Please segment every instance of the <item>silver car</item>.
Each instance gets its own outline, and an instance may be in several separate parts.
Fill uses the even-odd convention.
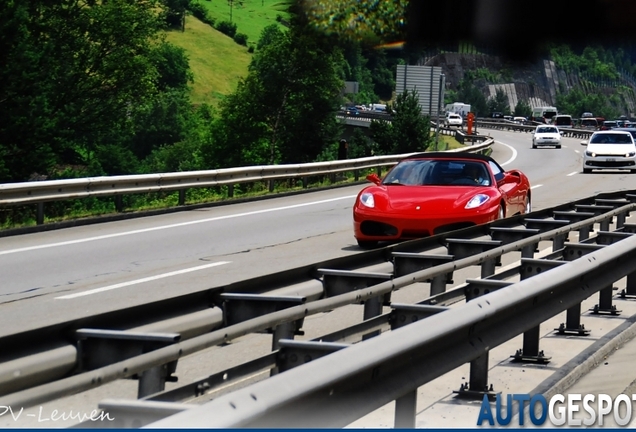
[[[583,173],[589,173],[594,169],[629,170],[633,173],[636,172],[636,144],[632,135],[629,131],[611,130],[606,131],[598,131],[593,134],[588,141],[582,141],[581,144],[587,147],[583,157]]]
[[[536,148],[539,146],[553,146],[557,148],[561,148],[561,133],[556,126],[548,125],[539,125],[535,130],[532,135],[532,149]]]

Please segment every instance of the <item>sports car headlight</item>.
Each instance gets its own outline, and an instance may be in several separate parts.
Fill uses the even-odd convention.
[[[586,156],[595,157],[596,157],[596,154],[593,152],[587,151],[585,152]]]
[[[485,203],[489,200],[489,196],[484,194],[478,194],[468,201],[468,202],[465,207],[465,209],[471,209],[476,208],[484,204]]]
[[[360,197],[360,202],[364,205],[368,207],[372,208],[375,206],[373,194],[369,193],[363,193]]]

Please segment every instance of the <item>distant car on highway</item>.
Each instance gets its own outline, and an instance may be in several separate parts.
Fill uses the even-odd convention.
[[[594,170],[602,170],[606,169],[615,170],[629,170],[634,174],[636,171],[636,145],[633,132],[629,130],[623,130],[614,129],[605,131],[598,131],[592,134],[589,141],[582,141],[580,145],[587,146],[583,156],[583,173],[590,173]]]
[[[538,125],[532,135],[532,148],[534,149],[540,146],[552,146],[557,148],[561,148],[561,132],[556,126],[546,125]]]
[[[463,121],[462,117],[458,114],[454,113],[447,113],[446,117],[445,115],[444,123],[446,127],[455,126],[461,127],[463,125]]]
[[[357,107],[353,106],[351,106],[346,108],[346,114],[352,116],[356,116],[360,115],[360,112]]]
[[[517,214],[525,214],[531,211],[530,183],[526,175],[517,170],[505,171],[492,157],[468,153],[441,153],[429,152],[411,156],[401,160],[381,180],[375,173],[366,177],[374,184],[364,188],[358,195],[353,207],[354,235],[360,247],[366,248],[376,246],[378,242],[423,237],[488,222]]]
[[[604,121],[600,127],[600,130],[604,131],[605,130],[610,130],[619,127],[616,121]]]

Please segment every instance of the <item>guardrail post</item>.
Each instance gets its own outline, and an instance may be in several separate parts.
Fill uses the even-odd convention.
[[[276,357],[277,368],[281,373],[310,362],[350,346],[349,344],[343,343],[308,341],[300,341],[280,339],[280,349]]]
[[[395,276],[398,277],[433,267],[440,264],[453,261],[454,257],[451,255],[428,255],[416,253],[400,252],[393,252],[392,255],[394,263],[394,268]],[[433,277],[430,281],[430,296],[436,295],[445,292],[447,283],[452,283],[453,271],[446,274],[441,274]]]
[[[269,186],[269,192],[273,192],[275,187],[275,181],[274,179],[270,179],[268,182]]]
[[[601,314],[620,315],[621,311],[617,309],[615,305],[612,304],[613,292],[613,285],[609,285],[608,287],[602,289],[599,293],[599,303],[589,310],[596,314]],[[612,232],[599,231],[596,238],[597,245],[609,245],[628,237],[634,235],[633,233],[621,232],[620,231]]]
[[[527,228],[535,229],[539,229],[541,233],[557,229],[570,224],[570,222],[566,220],[562,220],[534,219],[529,218],[524,220]],[[563,233],[553,237],[553,251],[561,250],[568,238],[568,233]]]
[[[363,272],[334,269],[318,269],[317,272],[322,275],[323,284],[326,296],[330,297],[347,292],[372,286],[392,278],[393,274],[387,273]],[[390,293],[388,293],[363,300],[364,307],[363,318],[365,320],[381,315],[383,304],[390,305]],[[363,340],[373,337],[381,333],[378,331],[374,331],[363,336]]]
[[[550,357],[545,357],[544,352],[539,350],[540,340],[540,325],[539,325],[523,333],[523,342],[522,349],[516,351],[512,357],[515,361],[524,362],[533,362],[541,364],[546,364],[550,362]],[[528,278],[564,264],[564,261],[538,260],[521,258],[520,279],[524,280]]]
[[[176,362],[171,362],[171,363],[153,367],[139,374],[138,393],[138,400],[145,397],[165,390],[165,382],[171,379],[171,374],[175,372],[176,368]]]
[[[460,397],[482,399],[485,394],[490,399],[495,397],[497,393],[493,390],[493,386],[488,384],[489,351],[486,352],[470,362],[469,382],[461,385],[459,390],[453,392]],[[512,282],[501,281],[497,280],[473,280],[469,279],[464,289],[467,302],[474,300],[479,297],[501,288],[512,285]]]
[[[596,215],[592,212],[583,212],[578,211],[574,212],[566,211],[554,211],[553,216],[555,220],[566,220],[570,223],[576,223],[582,221],[586,219],[592,218]],[[579,242],[581,242],[588,239],[590,232],[593,228],[592,224],[581,227],[578,231],[579,235]]]
[[[598,216],[608,212],[614,209],[614,207],[610,205],[578,204],[574,206],[577,211],[590,212],[594,213],[594,216]],[[609,231],[609,226],[612,221],[611,217],[600,222],[600,231]]]
[[[588,336],[592,331],[584,329],[586,328],[581,323],[581,303],[578,304],[567,309],[566,314],[566,323],[561,323],[559,327],[554,330],[560,335],[571,335],[573,334],[581,336]],[[566,244],[564,248],[563,257],[563,261],[572,261],[577,259],[590,252],[597,250],[603,246],[583,243],[579,243],[577,244]]]
[[[78,329],[75,333],[78,343],[79,356],[81,360],[79,366],[80,370],[92,370],[178,342],[181,337],[178,333],[149,333],[114,330],[92,329]],[[167,363],[154,366],[134,376],[138,379],[138,399],[164,390],[166,381],[176,382],[177,378],[171,375],[176,371],[177,361],[172,361]]]
[[[538,229],[520,228],[490,227],[492,240],[501,241],[503,245],[515,242],[540,233]],[[538,245],[538,241],[523,247],[521,253],[521,258],[533,258],[533,257]]]
[[[185,205],[186,197],[186,191],[185,189],[181,189],[177,192],[179,192],[178,205],[181,206]]]
[[[305,189],[308,187],[308,179],[305,175],[305,177],[302,177],[302,188]]]
[[[604,205],[613,207],[615,209],[626,205],[630,203],[627,199],[604,199],[600,198],[595,200],[595,204],[600,205]],[[624,225],[626,218],[629,215],[629,211],[623,212],[616,215],[616,228],[619,229]]]
[[[116,195],[114,199],[115,206],[116,212],[122,212],[123,210],[123,204],[122,195]]]
[[[393,303],[391,306],[392,309],[391,316],[391,331],[449,309],[447,307],[424,305],[402,304]],[[416,409],[417,397],[417,389],[395,400],[394,428],[415,428]]]
[[[230,198],[234,197],[234,186],[233,184],[229,184],[227,190],[228,198]]]
[[[446,241],[449,254],[453,256],[455,260],[464,258],[475,254],[484,252],[501,245],[502,241],[488,240],[478,240],[451,238],[447,238]],[[496,257],[484,260],[481,265],[481,277],[485,278],[494,274],[496,266],[500,261],[501,256]]]
[[[632,298],[636,297],[636,270],[626,276],[626,285],[625,289],[621,290],[620,297],[624,299],[628,298]],[[635,234],[636,232],[636,224],[624,224],[622,228],[623,232]],[[636,195],[631,195],[632,196],[636,201]]]
[[[280,340],[284,339],[289,340],[293,340],[297,329],[297,325],[295,321],[291,321],[293,322],[288,322],[277,325],[273,330],[272,343],[272,351],[279,350],[281,345]],[[273,376],[279,373],[279,369],[277,365],[270,370],[270,376]]]
[[[416,420],[415,422],[416,416],[417,394],[417,390],[414,390],[395,400],[395,405],[394,424],[394,428],[399,429],[407,428],[411,429],[415,428]]]
[[[36,220],[36,224],[41,226],[44,222],[44,204],[45,203],[41,202],[37,204]]]
[[[355,169],[354,172],[354,178],[356,182],[359,181],[360,171],[359,169]]]

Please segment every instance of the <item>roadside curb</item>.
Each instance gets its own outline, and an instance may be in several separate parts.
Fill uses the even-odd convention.
[[[543,394],[546,400],[557,394],[561,394],[571,387],[581,378],[607,359],[612,353],[631,340],[636,336],[636,314],[631,316],[622,324],[603,336],[589,347],[569,361],[552,376],[541,383],[530,394]]]

